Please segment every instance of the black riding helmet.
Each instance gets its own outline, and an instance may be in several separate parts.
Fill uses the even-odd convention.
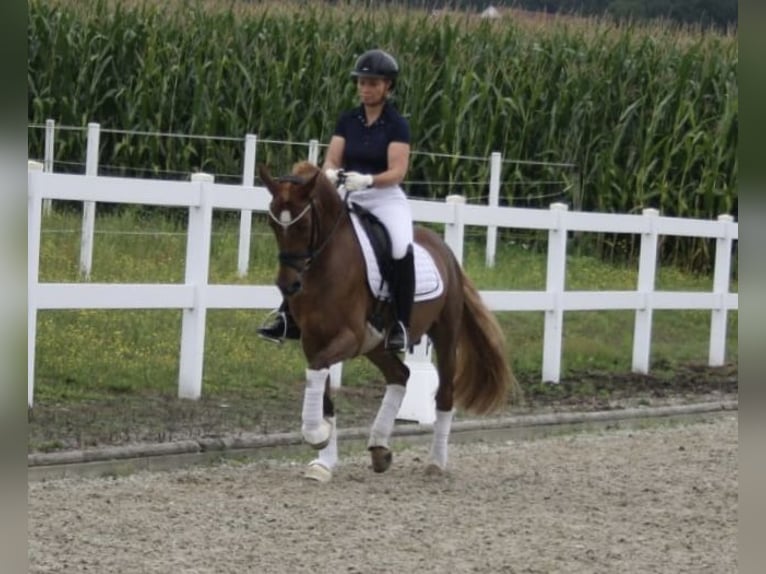
[[[369,77],[379,77],[391,80],[391,88],[393,88],[399,71],[399,67],[395,58],[385,51],[378,49],[365,51],[357,60],[354,68],[351,72],[351,78],[357,78],[362,76]]]

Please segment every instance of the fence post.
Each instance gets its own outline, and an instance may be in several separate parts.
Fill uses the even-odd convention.
[[[660,213],[657,209],[647,208],[641,212],[648,218],[648,230],[642,234],[641,242],[637,291],[642,295],[643,301],[642,308],[636,310],[635,317],[632,367],[632,371],[645,374],[649,373],[653,309],[653,295],[655,284],[658,237],[656,229],[656,219]]]
[[[38,186],[35,182],[35,174],[43,171],[44,167],[42,163],[34,161],[28,161],[28,237],[27,241],[28,257],[27,265],[28,273],[27,289],[28,329],[28,406],[33,407],[34,396],[36,335],[37,309],[37,288],[39,277],[40,244],[41,238],[42,206],[41,194]]]
[[[560,373],[562,349],[563,323],[563,312],[562,299],[565,286],[566,266],[567,232],[564,216],[569,207],[562,203],[554,203],[549,206],[555,216],[555,224],[549,231],[547,260],[546,283],[546,292],[552,296],[553,302],[552,308],[545,311],[544,329],[542,377],[542,381],[556,383],[560,382]]]
[[[496,208],[499,204],[499,194],[502,165],[502,158],[500,152],[494,152],[491,155],[490,166],[489,206]],[[486,267],[494,267],[495,261],[497,233],[497,226],[487,226],[486,263]]]
[[[725,354],[728,310],[725,302],[725,298],[729,291],[731,267],[732,238],[730,232],[730,223],[735,220],[730,214],[719,215],[718,220],[723,228],[723,236],[716,239],[715,265],[713,283],[713,290],[718,301],[718,308],[713,309],[711,315],[711,324],[708,366],[723,366],[725,359]]]
[[[212,208],[209,197],[210,193],[209,186],[214,180],[213,175],[202,173],[192,174],[191,179],[199,192],[199,204],[189,208],[189,214],[185,272],[185,284],[193,286],[195,291],[194,306],[183,310],[179,378],[179,398],[197,399],[201,397],[207,303],[207,295],[212,227]]]
[[[446,223],[444,231],[444,239],[455,255],[459,263],[463,263],[464,241],[464,237],[463,208],[466,202],[465,197],[458,195],[448,195],[445,201],[453,205],[454,211],[454,219],[452,223]]]
[[[54,156],[55,122],[53,119],[47,119],[45,124],[44,161],[43,171],[53,173]],[[43,215],[49,216],[52,211],[52,201],[49,197],[43,200],[42,207]]]
[[[83,204],[83,216],[81,240],[80,261],[80,273],[86,279],[90,279],[92,265],[93,245],[96,205],[96,201],[85,201]],[[98,171],[99,153],[100,124],[91,122],[88,126],[86,168],[86,176],[97,176]]]
[[[317,139],[311,139],[309,142],[309,148],[308,161],[314,165],[318,165],[319,149],[319,143]]]
[[[238,277],[245,277],[248,273],[250,252],[252,221],[252,210],[243,209],[241,212],[240,221],[238,253]],[[245,138],[245,150],[242,185],[248,187],[254,186],[255,176],[256,150],[257,136],[252,134],[247,134]]]

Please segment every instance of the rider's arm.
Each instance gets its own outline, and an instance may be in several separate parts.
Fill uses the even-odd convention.
[[[337,135],[333,135],[330,141],[322,169],[324,170],[329,169],[340,169],[342,166],[343,154],[345,147],[345,138]]]
[[[408,169],[410,150],[410,145],[402,142],[391,142],[388,147],[388,168],[386,171],[373,175],[373,187],[387,187],[401,184],[404,180]]]

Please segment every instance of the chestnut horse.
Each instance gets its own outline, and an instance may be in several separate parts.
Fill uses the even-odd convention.
[[[367,285],[365,262],[349,214],[349,202],[353,203],[353,193],[345,200],[336,188],[316,166],[308,162],[299,162],[288,176],[273,179],[267,167],[259,166],[260,177],[272,196],[269,211],[270,223],[278,245],[280,264],[276,281],[301,332],[300,342],[308,364],[302,416],[303,439],[321,452],[305,475],[320,481],[329,480],[337,459],[335,419],[329,384],[329,366],[363,354],[380,370],[386,380],[386,392],[371,430],[369,444],[373,468],[377,472],[386,471],[392,459],[388,443],[409,376],[409,369],[397,354],[385,350],[381,331],[393,324],[394,317],[390,309],[385,309],[382,329],[373,328],[371,318],[378,311],[380,304]],[[415,302],[411,317],[410,341],[418,341],[424,333],[430,338],[436,353],[438,380],[436,396],[436,419],[430,453],[429,470],[445,470],[447,461],[447,445],[454,406],[475,414],[489,413],[504,404],[510,390],[515,397],[519,388],[507,362],[503,332],[448,246],[435,232],[415,226],[415,242],[424,248],[433,259],[443,284],[442,294],[431,300]]]

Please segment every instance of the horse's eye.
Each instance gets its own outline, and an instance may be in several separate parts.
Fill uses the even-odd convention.
[[[285,225],[289,224],[291,221],[291,215],[289,211],[290,210],[283,210],[280,214],[280,222]]]

